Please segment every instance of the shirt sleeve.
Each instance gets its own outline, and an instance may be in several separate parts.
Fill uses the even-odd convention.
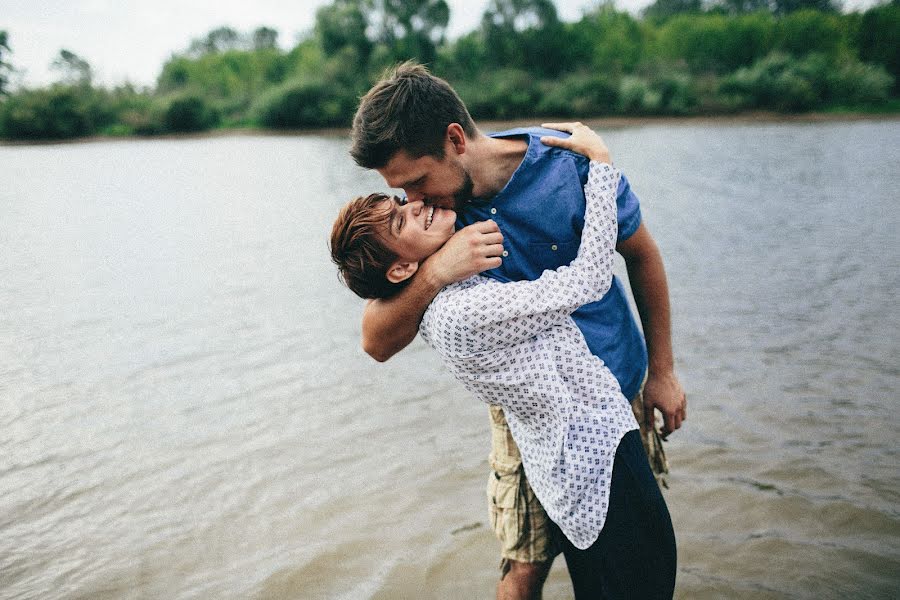
[[[455,323],[443,323],[448,329],[445,340],[453,340],[453,348],[444,349],[460,356],[521,342],[561,322],[582,305],[599,299],[610,289],[617,232],[616,209],[616,195],[620,174],[616,169],[606,163],[592,162],[585,192],[586,201],[585,224],[577,257],[569,265],[546,271],[536,280],[505,283],[493,281],[462,290],[451,302],[457,305],[453,311]]]
[[[626,175],[622,173],[619,181],[616,200],[618,228],[617,241],[622,242],[631,237],[641,224],[642,217],[639,198],[634,192]],[[586,184],[589,170],[589,161],[581,155],[574,154],[576,167],[583,186]]]

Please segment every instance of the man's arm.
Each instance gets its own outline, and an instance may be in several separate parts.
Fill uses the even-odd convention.
[[[643,392],[645,415],[652,421],[654,413],[653,408],[659,409],[664,418],[663,434],[667,435],[679,428],[686,417],[686,396],[674,371],[674,363],[671,340],[670,306],[667,280],[661,255],[654,240],[646,226],[642,223],[632,236],[618,245],[617,249],[625,260],[632,290],[642,323],[648,351],[648,375]]]
[[[417,333],[420,321],[429,304],[443,287],[489,269],[495,268],[501,265],[502,236],[495,222],[489,220],[470,225],[456,232],[439,251],[424,261],[408,285],[392,298],[368,301],[364,310],[362,322],[362,346],[364,351],[377,361],[384,362],[411,343]]]

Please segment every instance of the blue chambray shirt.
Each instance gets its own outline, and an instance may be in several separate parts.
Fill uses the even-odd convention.
[[[562,132],[537,128],[518,128],[490,134],[494,137],[527,137],[528,147],[524,158],[508,183],[494,198],[477,200],[458,214],[457,228],[490,218],[496,222],[504,236],[504,248],[507,253],[501,266],[483,274],[501,281],[535,280],[545,270],[569,264],[576,257],[584,222],[585,200],[583,188],[587,180],[589,162],[586,157],[566,150],[545,146],[539,141],[542,135],[568,136]],[[639,391],[647,366],[647,356],[645,342],[630,309],[622,283],[615,277],[610,291],[599,301],[583,306],[572,315],[592,352],[603,360],[619,382],[623,395],[631,400]],[[629,238],[641,223],[640,203],[623,174],[617,191],[618,243]]]

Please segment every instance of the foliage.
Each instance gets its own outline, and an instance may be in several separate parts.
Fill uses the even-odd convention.
[[[5,102],[0,105],[0,129],[4,137],[19,139],[61,139],[85,136],[95,133],[98,127],[106,124],[108,116],[94,91],[80,86],[57,84],[47,88],[22,90],[9,96]]]
[[[894,77],[894,92],[898,91],[896,86],[900,84],[900,2],[894,0],[894,2],[878,6],[868,11],[862,15],[855,42],[859,52],[859,58],[865,62],[883,65],[889,74]]]
[[[264,126],[274,128],[304,128],[333,126],[345,124],[348,115],[352,115],[357,99],[356,95],[348,91],[346,87],[321,78],[299,78],[270,89],[255,102],[251,110],[255,121]]]
[[[10,89],[9,36],[0,30],[0,137],[36,139],[63,138],[101,133],[147,135],[243,125],[283,128],[348,126],[360,97],[387,67],[411,58],[424,62],[455,86],[475,117],[497,119],[552,117],[581,118],[598,115],[703,114],[763,109],[780,111],[839,110],[896,111],[900,65],[900,0],[893,0],[860,13],[839,14],[827,0],[657,0],[639,18],[617,9],[610,0],[598,2],[575,23],[560,22],[553,0],[489,0],[478,28],[454,40],[445,40],[449,11],[446,0],[334,0],[317,10],[314,28],[287,51],[278,47],[278,32],[266,26],[244,33],[223,25],[192,41],[184,51],[173,55],[163,65],[154,89],[140,90],[128,85],[110,89],[94,87],[91,66],[72,51],[62,50],[52,66],[60,73],[60,82],[42,89]]]
[[[219,113],[203,96],[188,94],[181,96],[176,96],[169,101],[163,115],[163,123],[164,131],[178,133],[203,131],[215,127],[220,119]]]
[[[69,85],[77,85],[90,86],[93,75],[92,70],[88,62],[69,50],[61,49],[58,57],[51,63],[51,68],[61,73],[62,83]]]
[[[578,22],[572,25],[565,36],[569,50],[568,64],[590,66],[601,71],[614,73],[633,72],[642,61],[649,35],[639,22],[626,12],[619,12],[610,4],[604,4],[588,13]]]
[[[12,72],[12,66],[7,60],[7,56],[11,51],[8,39],[8,34],[5,30],[0,30],[0,96],[1,96],[7,93],[6,89],[9,83],[10,76]]]
[[[723,93],[739,97],[742,105],[748,108],[772,109],[784,112],[806,111],[815,106],[872,104],[887,101],[893,80],[882,68],[863,64],[853,59],[848,59],[837,65],[832,64],[824,54],[810,54],[800,60],[783,53],[776,52],[762,59],[751,67],[740,69],[723,81],[721,89]]]

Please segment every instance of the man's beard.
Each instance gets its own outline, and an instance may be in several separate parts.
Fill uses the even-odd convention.
[[[454,204],[453,209],[458,212],[464,209],[474,198],[473,192],[474,186],[473,180],[467,170],[462,167],[460,167],[463,179],[463,181],[459,188],[453,193],[453,198]]]

